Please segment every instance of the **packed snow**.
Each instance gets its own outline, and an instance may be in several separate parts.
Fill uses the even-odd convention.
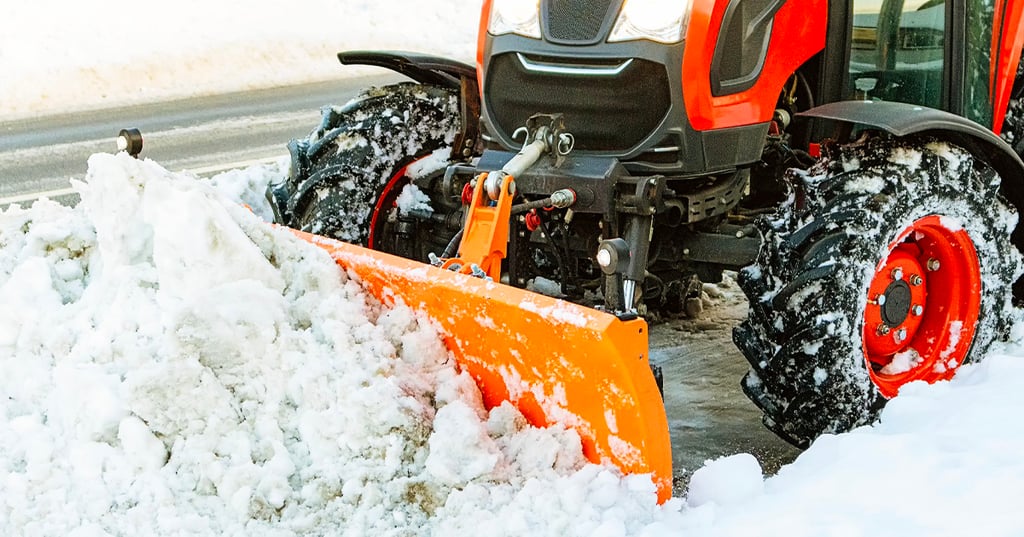
[[[694,474],[685,495],[658,506],[650,480],[584,461],[574,431],[530,427],[510,405],[486,410],[472,382],[454,366],[428,320],[407,308],[382,308],[319,249],[264,223],[263,189],[283,173],[281,165],[238,170],[207,180],[168,172],[154,162],[97,154],[73,209],[46,201],[0,211],[0,403],[0,534],[87,537],[146,535],[493,535],[906,536],[1024,536],[1019,500],[1024,496],[1024,322],[981,363],[962,366],[951,382],[909,385],[887,406],[878,425],[823,438],[775,476],[764,478],[755,458],[743,453],[709,462]],[[6,5],[0,18],[0,119],[320,80],[360,72],[339,67],[333,55],[343,49],[411,49],[471,59],[480,2],[380,0],[315,0],[296,6],[262,0],[131,5],[99,0],[39,0]]]

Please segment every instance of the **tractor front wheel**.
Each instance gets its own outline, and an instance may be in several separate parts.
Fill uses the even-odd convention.
[[[821,434],[842,432],[873,421],[887,401],[907,383],[920,380],[932,382],[951,378],[961,364],[983,358],[990,344],[1008,333],[1013,283],[1021,273],[1020,255],[1009,239],[1018,215],[998,193],[999,175],[963,149],[932,139],[900,140],[875,138],[840,148],[806,172],[790,171],[794,194],[775,217],[760,222],[764,242],[755,264],[740,272],[740,283],[750,302],[750,317],[734,331],[734,339],[752,366],[741,387],[763,411],[765,424],[786,440],[803,447]]]
[[[424,192],[414,187],[418,174],[437,175],[444,171],[459,122],[458,92],[445,88],[409,83],[403,83],[368,90],[344,106],[324,108],[322,124],[305,139],[293,141],[289,146],[292,162],[287,195],[287,224],[297,229],[424,261],[429,250],[439,254],[455,231],[435,228],[430,214],[436,207],[440,193],[430,190]],[[429,215],[398,221],[408,207]],[[433,244],[422,244],[422,235],[431,240]]]

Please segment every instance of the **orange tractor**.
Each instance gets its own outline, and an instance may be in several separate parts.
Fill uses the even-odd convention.
[[[733,338],[751,366],[741,385],[773,431],[796,445],[870,422],[906,382],[948,380],[962,363],[982,357],[991,343],[1007,336],[1015,284],[1022,271],[1017,213],[1024,204],[1024,65],[1024,0],[485,0],[475,66],[424,55],[388,52],[341,52],[341,63],[385,66],[415,81],[369,90],[343,107],[325,108],[321,125],[305,139],[291,142],[291,178],[275,194],[286,224],[310,233],[379,296],[419,307],[435,320],[460,363],[478,380],[488,405],[511,399],[534,424],[559,423],[579,430],[586,455],[633,472],[652,472],[662,500],[671,493],[671,458],[658,374],[647,366],[646,319],[685,311],[703,282],[719,281],[724,270],[736,271],[751,308]]]

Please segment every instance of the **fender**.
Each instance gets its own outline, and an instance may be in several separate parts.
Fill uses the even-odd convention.
[[[339,61],[344,65],[367,65],[385,68],[406,76],[421,84],[442,86],[459,91],[461,119],[460,129],[453,143],[451,157],[453,161],[462,160],[482,151],[482,143],[479,128],[479,120],[481,113],[481,98],[476,67],[451,59],[435,56],[415,53],[395,51],[344,51],[337,54]]]
[[[459,89],[464,78],[470,78],[475,80],[477,76],[475,67],[452,59],[422,54],[397,51],[344,51],[337,54],[339,61],[344,65],[369,65],[385,68],[406,76],[421,84],[437,85],[454,89]]]
[[[859,124],[871,126],[901,137],[916,134],[930,134],[963,147],[994,169],[1002,179],[1000,191],[1020,212],[1024,212],[1024,161],[1009,145],[991,131],[971,120],[946,112],[922,106],[895,102],[869,101],[841,101],[820,106],[797,114],[804,117],[832,120],[847,124]]]

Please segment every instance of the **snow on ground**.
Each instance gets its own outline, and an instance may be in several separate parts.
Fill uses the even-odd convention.
[[[711,462],[694,474],[689,495],[658,507],[650,480],[584,462],[573,431],[530,428],[511,406],[485,411],[472,381],[456,370],[429,324],[406,308],[383,309],[316,248],[266,224],[238,203],[254,197],[279,170],[255,168],[200,181],[127,156],[94,155],[86,184],[78,185],[83,201],[73,209],[45,201],[0,212],[0,387],[0,527],[0,535],[117,535],[708,535],[849,536],[1022,535],[1024,520],[1016,504],[1024,494],[1024,390],[1024,345],[1005,345],[979,365],[965,366],[951,383],[912,385],[884,411],[880,425],[822,439],[778,475],[764,480],[755,459],[744,454]],[[1015,341],[1024,340],[1024,324],[1017,323]]]
[[[7,2],[0,9],[0,119],[76,109],[120,106],[126,104],[316,81],[381,71],[341,66],[334,55],[341,50],[381,49],[410,50],[438,54],[472,62],[479,19],[479,0],[434,0],[412,4],[407,0],[308,0],[297,4],[264,0],[177,0],[173,2],[122,3],[111,0],[38,0]]]

